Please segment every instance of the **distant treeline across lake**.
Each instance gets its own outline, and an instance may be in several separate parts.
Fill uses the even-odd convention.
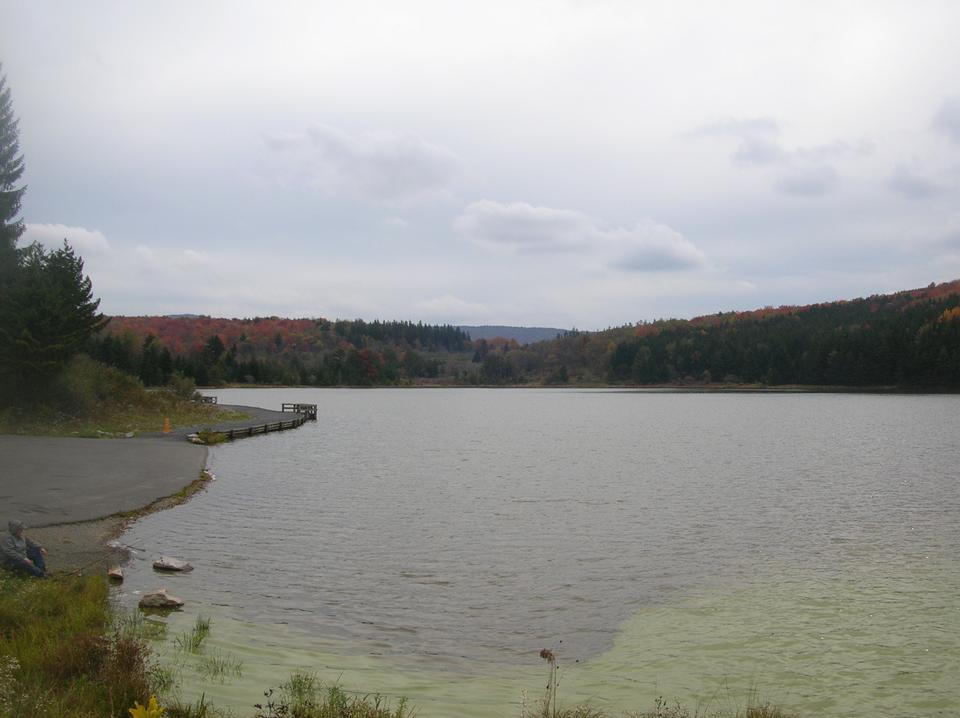
[[[916,290],[824,304],[723,313],[686,320],[655,321],[594,332],[567,331],[553,338],[524,344],[515,336],[472,338],[464,328],[399,321],[258,318],[225,319],[197,316],[163,317],[113,317],[108,326],[90,342],[89,352],[97,359],[139,376],[146,385],[164,385],[178,372],[207,387],[224,383],[323,386],[392,386],[412,384],[480,385],[726,385],[866,387],[953,391],[960,388],[960,280]]]

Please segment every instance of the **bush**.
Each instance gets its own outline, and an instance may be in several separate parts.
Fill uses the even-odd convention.
[[[167,387],[174,395],[182,399],[192,400],[196,400],[201,396],[197,390],[195,380],[184,375],[180,371],[175,371],[172,375]]]
[[[65,369],[52,383],[48,398],[48,402],[51,407],[63,412],[74,415],[91,413],[106,403],[129,403],[137,400],[144,390],[142,385],[138,379],[117,369],[103,365],[84,355],[78,355],[69,362]]]

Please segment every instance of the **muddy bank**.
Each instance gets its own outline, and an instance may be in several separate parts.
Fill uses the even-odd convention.
[[[110,547],[108,543],[121,534],[126,524],[126,520],[117,516],[80,523],[52,526],[28,530],[25,534],[48,549],[47,562],[49,572],[87,571],[101,571],[107,566],[121,563],[127,558],[127,553],[124,549]]]

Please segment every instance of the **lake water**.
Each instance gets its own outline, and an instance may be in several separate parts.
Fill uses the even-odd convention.
[[[248,716],[263,691],[303,668],[350,690],[408,696],[423,716],[517,716],[541,695],[548,671],[537,652],[549,647],[560,659],[562,702],[588,701],[611,712],[652,708],[656,696],[718,710],[745,706],[750,694],[810,716],[943,716],[960,714],[960,397],[814,394],[712,394],[641,391],[434,389],[334,390],[218,390],[219,402],[278,408],[285,400],[319,404],[319,420],[298,429],[213,447],[208,461],[218,480],[185,505],[138,520],[121,540],[135,548],[121,600],[134,606],[137,592],[164,585],[188,601],[185,612],[171,616],[164,659],[179,668],[187,697],[203,694]],[[242,679],[203,678],[197,660],[174,651],[172,638],[202,613],[215,619],[207,652],[243,661]],[[188,559],[197,569],[184,576],[158,577],[148,565],[160,553]]]

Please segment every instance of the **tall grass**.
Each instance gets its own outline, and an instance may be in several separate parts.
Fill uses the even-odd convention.
[[[276,695],[272,689],[265,693],[266,702],[256,705],[255,718],[412,718],[415,714],[409,710],[406,699],[402,697],[393,710],[380,694],[350,695],[337,685],[325,685],[315,674],[298,672],[282,685]]]
[[[109,606],[106,579],[100,576],[60,577],[43,581],[21,578],[0,571],[0,686],[0,715],[4,718],[112,718],[127,715],[126,710],[136,701],[146,703],[151,691],[151,667],[146,646],[141,637],[114,625]]]
[[[194,625],[189,633],[184,633],[176,637],[174,642],[177,649],[185,652],[196,653],[200,648],[203,642],[210,633],[211,623],[210,619],[198,614]]]

